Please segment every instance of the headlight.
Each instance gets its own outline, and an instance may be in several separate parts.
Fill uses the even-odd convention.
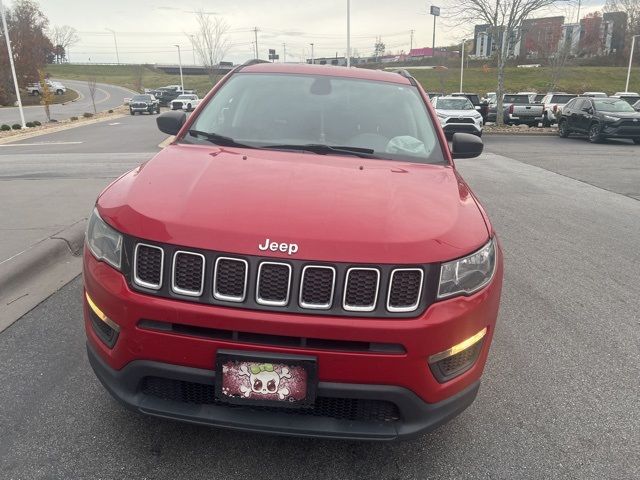
[[[105,223],[100,217],[96,209],[94,209],[88,223],[86,235],[87,244],[92,254],[99,260],[103,260],[115,268],[119,270],[121,266],[122,245],[123,239],[122,235]]]
[[[436,114],[439,118],[444,119],[448,118],[447,117],[447,115],[439,112],[436,112]]]
[[[492,238],[484,247],[470,255],[460,259],[442,264],[441,267],[438,294],[438,298],[440,299],[460,294],[470,294],[479,290],[488,284],[493,276],[496,260],[494,239]]]
[[[604,120],[610,122],[615,122],[619,120],[621,118],[608,115],[604,115]]]

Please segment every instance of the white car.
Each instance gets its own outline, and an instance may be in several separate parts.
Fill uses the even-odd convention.
[[[608,97],[608,95],[606,92],[602,92],[590,91],[589,92],[585,92],[580,96],[596,98],[601,98]]]
[[[192,111],[201,101],[197,95],[193,94],[182,94],[170,102],[169,107],[170,105],[171,110],[177,110],[182,109],[188,111]]]
[[[471,133],[481,137],[483,129],[483,121],[482,116],[475,108],[471,101],[465,97],[441,96],[432,99],[432,104],[436,111],[437,116],[444,131],[447,136],[451,136],[458,132]]]
[[[569,94],[565,92],[550,92],[542,99],[542,103],[544,106],[544,110],[542,120],[543,127],[547,127],[555,124],[562,111],[562,107],[569,101],[577,96],[576,94]]]

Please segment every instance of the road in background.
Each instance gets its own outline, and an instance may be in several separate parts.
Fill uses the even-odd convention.
[[[640,275],[634,266],[640,262],[637,240],[640,236],[640,201],[514,159],[520,151],[532,153],[527,162],[541,161],[542,141],[555,142],[551,137],[487,137],[487,153],[478,159],[457,161],[460,170],[485,205],[499,233],[505,254],[505,276],[501,311],[479,398],[468,410],[448,424],[409,443],[379,444],[275,437],[199,427],[144,416],[126,410],[113,401],[94,376],[86,359],[81,304],[81,282],[79,277],[0,334],[0,470],[6,478],[156,478],[189,479],[193,478],[400,479],[448,478],[455,479],[547,479],[636,479],[640,468],[640,413],[637,394],[640,389],[640,327]],[[585,161],[577,140],[554,143],[554,155],[570,164],[583,161],[583,174],[597,179],[598,161]],[[640,168],[640,146],[595,146],[615,149],[620,157],[634,156]],[[126,133],[139,135],[138,130],[123,130],[114,145],[128,142]],[[617,176],[628,175],[621,160],[618,165]],[[499,150],[514,153],[505,156],[492,153]]]
[[[87,82],[59,79],[65,86],[78,92],[79,96],[77,100],[63,104],[50,105],[51,118],[57,120],[64,120],[74,116],[80,117],[86,112],[93,113],[93,105],[90,96]],[[119,86],[96,83],[95,104],[97,112],[107,111],[122,105],[125,97],[131,97],[135,92]],[[5,107],[0,109],[0,124],[13,124],[21,122],[18,107]],[[24,106],[25,121],[39,121],[44,124],[47,120],[43,106]]]
[[[67,130],[0,145],[0,210],[0,262],[33,245],[83,218],[87,218],[97,194],[113,179],[149,159],[160,149],[156,146],[167,137],[156,128],[155,115],[136,115]]]

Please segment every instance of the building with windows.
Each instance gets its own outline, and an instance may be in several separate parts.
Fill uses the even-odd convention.
[[[557,52],[563,33],[564,16],[561,16],[543,18],[527,19],[522,22],[520,47],[519,56],[523,58],[543,58],[551,56]]]

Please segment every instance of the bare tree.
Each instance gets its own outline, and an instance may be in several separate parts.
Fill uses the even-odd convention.
[[[96,83],[96,78],[92,76],[88,79],[87,83],[90,97],[92,102],[94,114],[97,113],[96,107],[95,105]]]
[[[499,126],[503,121],[503,107],[502,96],[504,92],[505,67],[511,45],[515,45],[520,40],[522,23],[534,13],[555,3],[560,0],[495,0],[495,4],[492,0],[458,0],[455,7],[451,8],[448,16],[454,19],[460,24],[480,21],[489,25],[489,31],[493,33],[493,38],[497,45],[496,52],[498,68],[497,78],[498,82],[496,91],[497,95],[497,109],[496,122]]]
[[[53,45],[57,63],[62,63],[66,56],[68,58],[68,49],[76,44],[81,40],[76,31],[73,27],[65,25],[63,26],[56,26],[51,29],[49,33],[49,37]]]
[[[53,100],[53,94],[47,82],[45,74],[43,70],[38,71],[39,76],[40,84],[42,88],[42,92],[41,101],[44,107],[45,113],[46,119],[47,117],[47,122],[51,122],[51,117],[50,106]]]
[[[189,36],[195,50],[203,65],[207,70],[212,81],[214,80],[217,75],[216,71],[221,60],[223,60],[230,46],[227,36],[229,26],[225,20],[202,10],[195,13],[198,26],[197,31],[195,35]]]

